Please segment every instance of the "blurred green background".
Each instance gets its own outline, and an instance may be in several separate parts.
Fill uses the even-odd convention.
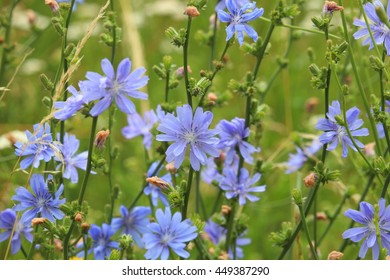
[[[284,163],[290,152],[295,152],[294,143],[303,141],[306,135],[320,134],[313,128],[318,117],[323,115],[323,93],[311,86],[308,66],[312,63],[306,51],[310,47],[314,50],[316,63],[321,66],[326,64],[324,55],[326,46],[324,36],[296,30],[288,58],[288,67],[278,75],[265,100],[270,109],[262,122],[263,136],[259,143],[253,143],[262,148],[257,158],[263,160],[262,183],[267,184],[267,191],[260,194],[261,200],[255,203],[248,203],[244,209],[249,225],[248,235],[252,240],[252,245],[244,247],[245,259],[276,259],[282,250],[273,245],[269,238],[269,233],[279,230],[282,221],[296,222],[296,211],[291,202],[290,189],[302,186],[302,180],[309,172],[311,166],[306,166],[302,171],[291,175],[285,175]],[[14,57],[6,73],[5,81],[10,79],[23,56],[31,50],[14,81],[0,104],[0,136],[15,130],[32,130],[32,126],[48,114],[48,109],[42,104],[42,97],[49,95],[40,82],[39,75],[44,73],[53,80],[60,59],[61,39],[50,23],[51,11],[42,1],[24,0],[15,9],[11,41],[15,44]],[[187,1],[171,0],[119,1],[115,3],[119,24],[122,28],[122,41],[116,52],[116,64],[125,57],[131,57],[134,67],[145,66],[150,79],[146,91],[149,95],[149,101],[136,103],[140,112],[156,107],[164,98],[164,82],[153,72],[152,67],[161,62],[164,55],[170,55],[177,66],[182,66],[182,50],[173,46],[163,32],[169,27],[185,28],[186,16],[182,14]],[[141,137],[126,141],[119,131],[126,123],[126,116],[118,110],[111,137],[114,144],[118,146],[121,156],[114,162],[113,177],[114,183],[120,186],[119,204],[130,205],[142,186],[146,169],[145,154]],[[231,79],[241,80],[253,68],[255,61],[253,57],[243,52],[236,42],[228,51],[228,61],[225,68],[217,75],[211,90],[219,95],[229,95],[229,100],[224,105],[213,109],[215,116],[213,125],[223,118],[230,120],[235,116],[244,117],[245,99],[228,91],[228,84]],[[363,190],[365,179],[358,156],[352,152],[347,159],[341,159],[339,153],[331,153],[328,158],[328,165],[341,171],[343,175],[340,182],[329,184],[318,192],[318,211],[333,213],[342,197],[345,187],[356,187],[357,193]],[[201,16],[193,20],[189,51],[189,61],[193,77],[199,78],[199,72],[209,66],[210,48],[199,40],[199,31],[208,32],[210,25],[210,16],[214,14],[214,1],[209,1],[207,9],[201,12]],[[15,171],[17,159],[12,148],[2,148],[0,152],[0,211],[12,206],[11,197],[16,187],[26,184],[27,175],[20,171]],[[81,65],[71,78],[70,83],[77,87],[78,81],[83,80],[87,71],[101,72],[100,61],[110,55],[112,50],[100,41],[99,34],[104,31],[100,22],[82,52],[83,59]],[[87,222],[101,224],[104,220],[104,205],[109,203],[109,191],[107,178],[99,169],[99,174],[90,177],[85,199],[91,207]],[[258,78],[259,85],[264,86],[278,67],[278,58],[283,57],[288,44],[290,28],[277,27],[271,39],[271,47],[261,66]],[[83,35],[105,1],[85,0],[85,4],[79,4],[73,15],[69,32],[69,41],[76,43]],[[349,220],[341,214],[319,249],[323,260],[331,250],[337,250],[342,241],[341,233],[348,228]],[[80,151],[87,150],[91,120],[78,115],[67,122],[67,128],[81,140]],[[310,18],[321,14],[323,1],[303,1],[301,14],[294,20],[294,25],[313,29]],[[373,71],[365,69],[367,63],[359,41],[354,45],[369,94],[375,93],[377,77]],[[307,242],[302,234],[288,258],[309,258]],[[201,189],[209,212],[216,196],[215,188],[202,184]],[[220,55],[225,43],[226,35],[222,23],[218,28],[216,50],[216,58]],[[77,199],[79,186],[66,182],[65,193],[68,201]],[[269,18],[278,1],[258,1],[256,5],[265,8],[264,18]],[[184,84],[170,93],[170,101],[185,101]],[[363,108],[356,92],[356,86],[352,78],[349,106],[355,105]],[[270,24],[257,19],[252,25],[263,38]],[[345,1],[346,11],[350,21],[359,14],[352,1]],[[312,97],[318,98],[319,103],[312,113],[305,112],[305,102]],[[335,13],[331,33],[339,35],[340,15]],[[351,245],[346,252],[346,258],[355,258],[359,248]],[[108,127],[106,113],[99,119],[98,130]],[[331,100],[338,99],[339,91],[332,79]],[[10,2],[5,0],[0,6],[1,14],[5,15]],[[27,19],[32,13],[36,15],[34,32]],[[342,208],[356,207],[356,196]],[[321,235],[327,221],[318,221],[318,230]],[[0,244],[0,259],[5,253],[6,241]],[[142,198],[138,205],[149,205],[148,198]],[[373,141],[368,136],[363,143]],[[9,258],[21,258],[20,254]],[[311,227],[312,215],[308,218]],[[115,211],[118,215],[119,202]]]

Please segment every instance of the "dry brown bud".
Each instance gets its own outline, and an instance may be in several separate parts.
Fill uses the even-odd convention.
[[[39,225],[45,223],[47,219],[45,218],[33,218],[31,222],[32,223],[32,227],[33,226]]]
[[[195,246],[195,244],[193,242],[189,242],[187,246],[187,248],[190,252]]]
[[[95,139],[94,143],[96,147],[100,149],[103,148],[104,145],[107,139],[110,134],[110,132],[107,128],[107,130],[102,130],[97,133]]]
[[[86,231],[88,231],[90,227],[90,224],[89,224],[85,222],[84,221],[81,225],[81,228]]]
[[[208,251],[210,255],[214,255],[215,253],[215,249],[212,247],[211,246],[208,250]]]
[[[165,169],[169,172],[171,173],[175,173],[177,169],[175,168],[174,163],[175,162],[170,162],[172,163],[167,163],[169,164],[165,165]]]
[[[333,252],[330,252],[327,259],[330,260],[340,260],[343,256],[344,254],[340,252],[336,251],[331,251]]]
[[[327,215],[323,212],[317,212],[316,215],[316,219],[322,221],[327,221],[328,219]]]
[[[336,2],[332,1],[325,1],[325,3],[323,9],[323,13],[333,13],[335,11],[339,11],[344,9],[344,7],[343,6],[339,6]]]
[[[216,102],[218,98],[216,94],[211,92],[211,93],[208,94],[207,99],[212,102]]]
[[[314,187],[318,179],[318,176],[313,172],[311,173],[304,178],[304,185],[309,188],[310,188]]]
[[[179,77],[184,77],[184,67],[183,66],[179,67],[176,71],[176,75]],[[192,68],[191,70],[190,66],[187,66],[187,71],[188,73],[192,73]]]
[[[185,10],[185,13],[184,14],[188,15],[190,17],[198,17],[200,14],[197,8],[193,6],[187,6]]]
[[[159,188],[164,190],[165,189],[169,187],[169,183],[168,183],[160,178],[156,176],[151,177],[147,178],[146,177],[146,182],[147,182],[153,185],[158,187]]]
[[[217,258],[220,260],[228,260],[229,258],[229,254],[225,251],[223,251],[219,254],[221,255]]]
[[[80,213],[76,213],[75,217],[74,218],[75,221],[77,222],[81,222],[83,219],[83,215]]]
[[[221,212],[225,215],[226,215],[230,214],[231,210],[231,209],[232,208],[227,205],[222,205],[221,210]]]
[[[54,246],[55,250],[60,251],[64,250],[63,249],[62,241],[58,239],[54,239]]]
[[[59,9],[59,4],[54,0],[45,0],[45,4],[49,6],[53,12],[57,12]]]
[[[309,114],[312,114],[315,110],[319,104],[319,99],[316,97],[310,97],[312,98],[308,98],[305,103],[305,112]]]

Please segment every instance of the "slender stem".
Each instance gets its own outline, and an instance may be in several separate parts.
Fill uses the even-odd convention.
[[[375,121],[371,113],[370,112],[370,108],[362,82],[359,75],[355,59],[353,50],[351,46],[350,39],[348,35],[347,21],[346,18],[345,14],[343,10],[341,10],[342,23],[344,34],[344,38],[348,45],[348,51],[351,62],[351,63],[353,70],[357,83],[359,91],[359,93],[363,101],[369,120],[373,133],[376,145],[376,147],[378,154],[382,154],[381,151],[381,145],[379,140],[378,133],[376,128]],[[343,0],[339,0],[339,4],[343,7]]]
[[[63,246],[64,250],[64,260],[68,260],[69,258],[69,246],[68,246],[73,230],[75,226],[75,221],[73,220],[65,237],[64,240]]]
[[[301,203],[300,205],[298,205],[299,210],[301,219],[306,236],[313,256],[316,260],[318,260],[318,256],[316,250],[313,245],[307,225],[303,208]]]
[[[223,193],[222,189],[219,188],[218,194],[213,206],[212,211],[210,214],[210,216],[217,211],[218,205],[219,205],[219,201],[221,198]]]
[[[188,71],[188,50],[190,31],[191,27],[192,17],[188,16],[187,26],[185,40],[183,48],[183,63],[184,71],[185,85],[187,97],[188,104],[192,107],[192,98],[190,90],[189,80]]]
[[[210,70],[213,70],[214,66],[213,64],[215,51],[216,39],[217,31],[217,27],[218,21],[217,12],[214,13],[213,31],[211,39],[210,52],[210,64],[209,66]]]
[[[382,67],[379,71],[380,86],[381,98],[381,110],[384,115],[386,112],[385,94],[383,82],[383,70]],[[389,133],[385,119],[381,121],[383,128],[384,131],[387,147],[388,150],[390,147],[390,138]],[[386,54],[387,54],[386,51],[383,51],[382,56],[382,62],[385,62]]]
[[[271,24],[268,30],[265,38],[261,49],[260,50],[256,64],[254,68],[252,77],[253,77],[252,81],[254,82],[256,80],[258,72],[266,50],[269,42],[274,30],[275,26],[275,24],[271,22]]]
[[[202,239],[199,236],[193,240],[195,244],[202,256],[202,260],[211,260],[212,258],[208,252],[206,246],[205,248],[204,243]]]
[[[192,182],[193,176],[194,171],[192,167],[190,166],[189,174],[188,175],[187,184],[185,192],[184,203],[182,210],[182,218],[184,221],[187,217],[187,212],[189,200],[189,196],[190,196]]]
[[[390,174],[388,174],[385,181],[384,186],[381,193],[381,198],[385,198],[387,191],[390,181]]]
[[[168,102],[169,96],[169,88],[170,74],[170,70],[168,70],[166,74],[165,92],[165,102]]]
[[[235,219],[235,215],[237,204],[237,198],[233,198],[232,206],[229,215],[227,226],[227,231],[225,247],[225,251],[228,252],[229,252],[230,247],[234,228]]]

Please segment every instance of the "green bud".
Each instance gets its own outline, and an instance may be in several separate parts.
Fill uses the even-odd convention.
[[[110,254],[109,259],[110,260],[120,260],[121,256],[121,252],[119,250],[115,249],[113,249]]]
[[[51,98],[50,98],[47,96],[46,96],[42,98],[42,102],[46,107],[50,109],[52,105],[52,101]]]
[[[169,27],[165,32],[166,36],[170,39],[172,44],[175,46],[180,47],[184,45],[185,40],[186,30],[184,29],[179,30],[179,32],[174,29],[173,27]]]
[[[313,76],[317,76],[321,74],[322,71],[321,70],[316,64],[311,64],[310,66],[309,64],[309,69],[311,73]]]
[[[64,36],[65,32],[66,32],[66,28],[63,27],[61,23],[57,22],[52,24],[54,25],[53,26],[57,32],[60,36]]]
[[[74,211],[72,207],[67,203],[63,204],[61,204],[59,208],[60,208],[60,210],[66,214],[68,216],[69,216],[73,215]]]
[[[289,222],[283,222],[282,225],[282,229],[278,232],[272,232],[269,237],[272,243],[278,246],[283,248],[288,245],[289,241],[291,237],[293,228],[292,229],[292,224]]]
[[[344,126],[345,124],[345,123],[342,117],[338,115],[334,117],[336,121],[340,126]]]
[[[300,207],[301,205],[302,207],[303,201],[302,194],[300,190],[296,188],[292,190],[292,197],[296,205]]]
[[[168,71],[170,70],[172,66],[172,62],[173,58],[171,56],[165,55],[162,60],[163,62],[163,64],[166,70]]]
[[[179,80],[175,79],[173,81],[172,79],[169,83],[169,89],[173,89],[179,86],[180,83]]]
[[[119,154],[119,148],[118,146],[114,146],[111,151],[111,156],[113,160],[117,159]]]
[[[309,47],[307,50],[307,52],[309,57],[309,61],[312,63],[314,62],[316,58],[315,53],[312,47]]]
[[[97,159],[95,162],[95,166],[98,168],[102,167],[106,164],[106,160],[104,159]]]
[[[51,91],[54,89],[54,85],[52,81],[44,74],[42,74],[44,73],[40,74],[40,79],[42,83],[46,90]]]
[[[113,41],[114,43],[113,36],[112,38],[111,34],[106,33],[102,33],[101,35],[100,33],[100,40],[108,46],[111,47],[113,46]]]
[[[121,248],[122,250],[126,250],[132,247],[134,241],[133,240],[132,236],[127,234],[122,234],[119,240],[120,249]]]
[[[115,185],[113,188],[112,193],[111,195],[113,200],[116,200],[118,197],[120,189],[120,186],[119,185]]]
[[[202,232],[205,225],[205,223],[202,219],[199,214],[195,213],[191,216],[191,221],[192,221],[194,226],[198,227],[197,228],[198,233]]]
[[[385,68],[385,64],[384,63],[381,59],[376,56],[371,55],[369,58],[370,65],[373,70],[378,72],[383,70]]]
[[[155,64],[152,68],[155,73],[160,77],[158,78],[165,79],[166,77],[166,70],[156,65]]]

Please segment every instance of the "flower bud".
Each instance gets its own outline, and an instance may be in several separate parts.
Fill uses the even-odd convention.
[[[81,222],[83,219],[83,215],[79,212],[77,213],[76,214],[74,218],[75,221],[77,222]]]
[[[163,190],[167,189],[169,187],[169,183],[168,183],[160,178],[156,176],[154,176],[152,177],[146,178],[146,182],[147,182]]]
[[[364,148],[364,152],[366,156],[371,157],[375,157],[375,144],[376,146],[375,142],[371,142],[371,143],[366,144]]]
[[[229,258],[229,254],[225,251],[223,251],[219,254],[221,255],[217,258],[220,260],[228,260]]]
[[[319,104],[319,99],[316,97],[312,97],[308,99],[307,99],[305,103],[305,112],[309,114],[312,114],[315,110]]]
[[[45,0],[45,4],[48,5],[53,12],[57,12],[59,9],[59,4],[54,0]]]
[[[165,167],[166,170],[171,173],[175,173],[176,171],[176,169],[174,165],[174,162],[173,162],[166,164]]]
[[[63,250],[63,246],[62,241],[58,239],[54,239],[54,249],[57,251],[61,251]]]
[[[216,94],[211,92],[211,94],[210,92],[207,96],[208,101],[211,103],[215,104],[215,102],[216,102],[218,98]]]
[[[81,225],[81,230],[82,228],[83,233],[86,233],[84,234],[88,233],[88,231],[90,228],[90,224],[89,224],[85,222],[84,221]]]
[[[336,2],[332,1],[325,1],[325,3],[323,7],[322,15],[325,16],[330,16],[336,11],[340,11],[344,9],[344,7],[338,5]]]
[[[327,221],[328,219],[328,215],[327,217],[326,213],[322,212],[317,212],[316,215],[316,219],[322,221]]]
[[[188,15],[190,17],[198,17],[200,14],[197,8],[193,6],[187,6],[185,10],[185,13],[184,14]]]
[[[227,205],[222,205],[221,210],[222,214],[227,215],[229,215],[231,211],[231,207]]]
[[[313,172],[311,173],[304,178],[304,183],[305,187],[311,188],[314,187],[318,179],[318,176]]]
[[[33,218],[31,222],[32,226],[40,225],[41,224],[45,223],[47,219],[45,218]]]
[[[102,130],[97,133],[95,139],[94,143],[97,148],[99,149],[103,148],[104,145],[110,133],[111,132],[107,129],[108,130]]]
[[[180,78],[184,77],[184,67],[183,66],[179,67],[176,71],[176,75]],[[190,66],[187,66],[187,69],[188,73],[192,73],[192,68],[191,70]]]
[[[301,206],[303,204],[303,200],[301,191],[298,189],[296,188],[292,190],[292,196],[294,201],[297,206]]]
[[[340,252],[336,251],[331,251],[333,252],[330,252],[327,258],[329,260],[340,260],[343,256],[344,254]]]

